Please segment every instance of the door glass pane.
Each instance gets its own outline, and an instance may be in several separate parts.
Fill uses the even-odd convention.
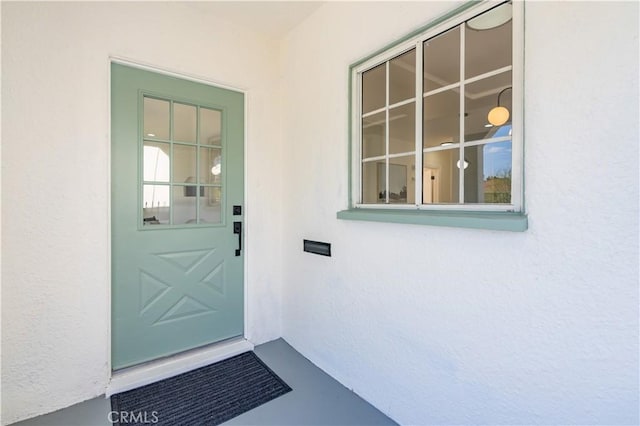
[[[460,81],[460,33],[459,26],[424,42],[423,47],[424,51],[423,55],[424,81],[423,90],[425,93]]]
[[[423,115],[424,119],[423,136],[424,148],[430,147],[443,146],[443,144],[459,141],[460,129],[459,131],[460,96],[458,90],[449,90],[424,97],[424,104]]]
[[[503,115],[507,121],[502,125],[510,125],[512,107],[511,72],[505,72],[489,78],[483,79],[465,86],[465,109],[468,114],[465,120],[465,141],[470,141],[486,139],[499,136],[496,135],[500,126],[494,126],[489,123],[488,119],[488,115],[491,110],[498,106],[498,97],[500,97],[500,106],[506,108],[506,115]]]
[[[170,103],[167,101],[144,97],[143,114],[144,137],[146,137],[168,140],[170,139]]]
[[[465,172],[465,203],[503,203],[507,204],[511,202],[511,186],[512,156],[511,141],[478,145],[470,147],[465,147],[465,160],[469,163]]]
[[[199,183],[204,184],[220,184],[222,181],[222,158],[221,149],[211,148],[200,148],[200,176]]]
[[[169,182],[170,176],[170,143],[160,143],[144,141],[143,152],[143,181]]]
[[[221,215],[222,209],[221,210],[222,202],[222,189],[219,187],[204,187],[204,193],[201,193],[199,208],[200,208],[200,216],[199,223],[221,223],[222,213]]]
[[[367,117],[362,118],[362,131],[363,151],[362,156],[365,158],[380,156],[385,154],[385,120],[386,114],[384,111]]]
[[[174,140],[185,142],[196,143],[196,107],[178,103],[174,103]]]
[[[174,144],[173,149],[173,182],[178,183],[196,183],[196,146],[189,146]]]
[[[415,49],[411,50],[391,60],[389,66],[389,105],[415,97]]]
[[[192,224],[196,223],[196,207],[197,199],[196,195],[198,186],[176,185],[172,187],[173,215],[173,225]],[[200,187],[202,192],[203,187]]]
[[[511,4],[506,3],[490,10],[468,21],[465,32],[465,78],[469,78],[497,69],[507,66],[512,64],[512,37]]]
[[[143,216],[143,225],[150,225],[169,224],[170,206],[170,187],[167,185],[143,185],[143,200],[142,204]]]
[[[384,107],[386,102],[386,62],[376,67],[363,73],[362,78],[362,113],[364,114]]]
[[[200,144],[207,145],[221,145],[221,134],[222,130],[221,121],[222,116],[220,111],[204,108],[200,108]]]
[[[409,103],[389,110],[389,150],[390,154],[394,154],[415,151],[415,103]]]
[[[459,161],[459,148],[454,149],[442,150],[425,153],[423,159],[423,204],[438,203],[459,203],[459,168],[456,166]]]
[[[168,101],[145,98],[145,130],[156,132],[143,138],[143,180],[148,183],[143,185],[143,196],[142,207],[145,226],[163,224],[181,225],[215,223],[222,223],[222,186],[223,166],[221,132],[222,111],[173,102],[173,128],[170,129],[172,103]],[[167,138],[167,142],[154,140]],[[160,115],[164,120],[161,124]]]

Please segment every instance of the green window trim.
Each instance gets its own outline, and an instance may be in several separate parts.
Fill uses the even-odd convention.
[[[528,230],[528,218],[526,214],[510,212],[484,212],[420,210],[375,209],[355,208],[337,212],[337,219],[348,220],[382,222],[404,224],[409,224],[464,228],[519,232]]]
[[[354,178],[353,171],[353,107],[353,71],[366,62],[445,22],[482,3],[482,0],[470,0],[459,7],[434,19],[423,26],[396,40],[355,62],[349,66],[348,75],[348,202],[349,208],[337,212],[336,217],[341,220],[348,220],[436,226],[516,232],[525,232],[528,228],[528,216],[526,212],[524,193],[524,173],[522,173],[522,181],[521,185],[522,197],[519,211],[486,211],[478,210],[474,211],[437,209],[417,209],[369,208],[356,206],[354,202],[353,185]],[[521,161],[524,165],[524,154]]]

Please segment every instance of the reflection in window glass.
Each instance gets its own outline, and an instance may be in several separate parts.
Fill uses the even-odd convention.
[[[199,223],[220,223],[222,220],[221,208],[222,204],[222,189],[219,187],[205,187],[199,203],[200,215]]]
[[[170,159],[169,155],[170,147],[169,143],[157,143],[145,141],[143,148],[143,177],[144,181],[169,182],[170,176]]]
[[[192,143],[196,143],[196,130],[197,126],[196,117],[196,107],[178,103],[174,103],[174,113],[173,117],[174,123],[174,140]]]
[[[424,148],[444,146],[443,144],[459,141],[460,127],[459,119],[460,105],[460,98],[459,91],[455,90],[447,90],[424,98],[423,111],[424,122],[423,123],[423,138]]]
[[[173,210],[173,224],[177,225],[186,224],[191,224],[196,223],[196,207],[197,199],[196,195],[197,191],[197,186],[191,186],[177,185],[172,188]]]
[[[508,111],[512,111],[512,92],[511,88],[512,78],[512,72],[503,72],[503,73],[471,83],[465,86],[465,110],[468,114],[465,123],[465,142],[487,139],[494,137],[495,129],[488,121],[488,115],[491,110],[498,105],[498,97],[500,101],[500,106],[506,107]]]
[[[499,22],[503,16],[510,17],[512,5],[505,3],[486,12],[468,21],[465,32],[465,78],[471,78],[512,64],[512,23],[511,19],[500,25],[487,28],[484,22]]]
[[[389,61],[389,105],[415,97],[415,63],[416,51],[413,49]]]
[[[459,149],[429,152],[425,154],[423,202],[428,203],[447,203],[457,199],[457,191],[459,187],[459,169],[464,168],[464,203],[473,203],[506,204],[511,203],[511,164],[512,160],[511,141],[484,144],[464,147],[464,160],[460,162]]]
[[[384,107],[386,102],[386,62],[376,67],[363,73],[362,78],[362,85],[363,89],[362,98],[362,112],[365,113],[377,110]]]
[[[379,174],[380,165],[384,171],[385,161],[379,162],[372,161],[363,163],[362,168],[362,173],[363,177],[362,181],[363,203],[369,204],[378,203],[384,203],[385,201],[384,194],[378,188],[386,188],[386,177],[385,173]]]
[[[170,139],[170,103],[167,101],[144,97],[144,117],[143,121],[144,129],[144,137],[168,140]]]
[[[143,201],[142,205],[143,213],[143,225],[150,225],[169,224],[170,208],[170,187],[167,185],[143,185]]]
[[[423,92],[428,92],[435,89],[459,82],[460,78],[460,29],[457,27],[444,33],[425,41],[423,45],[424,52],[423,59],[424,76],[423,87]]]
[[[456,148],[425,153],[423,160],[423,204],[454,203],[459,202],[459,170],[458,166],[459,158],[459,149]]]
[[[220,184],[222,181],[222,155],[220,149],[212,148],[200,148],[200,174],[199,183],[204,184]]]
[[[173,149],[173,181],[176,183],[196,183],[196,146],[191,146],[174,144]]]
[[[221,121],[221,113],[220,111],[204,108],[200,108],[200,144],[205,145],[221,145],[222,128]]]
[[[389,203],[400,204],[414,204],[415,196],[415,155],[396,157],[390,159],[389,168]],[[380,202],[384,202],[384,196],[386,193],[383,185],[385,181],[384,178],[379,181],[379,192],[382,196]],[[378,174],[380,179],[384,171],[384,164],[379,164]]]
[[[389,154],[396,154],[415,151],[415,103],[410,103],[389,110]]]
[[[385,138],[386,126],[385,122],[386,118],[386,114],[384,111],[379,113],[367,116],[362,119],[362,154],[363,158],[374,157],[384,155],[386,149]]]
[[[413,204],[415,197],[415,156],[411,155],[409,156],[395,157],[390,159],[388,175],[389,179],[389,183],[387,186],[387,173],[385,161],[372,161],[363,163],[363,191],[365,203],[375,203],[382,204],[386,203],[397,204]]]
[[[482,185],[478,190],[478,203],[488,203],[507,204],[511,202],[512,152],[512,146],[511,141],[486,144],[477,146],[478,158],[482,165]]]

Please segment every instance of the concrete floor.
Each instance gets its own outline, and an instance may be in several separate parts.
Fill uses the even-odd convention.
[[[395,425],[396,423],[318,368],[296,351],[282,339],[255,347],[255,353],[294,390],[288,393],[224,423],[226,425]],[[109,426],[108,414],[111,410],[110,401],[104,398],[96,398],[52,413],[17,423],[14,426]]]

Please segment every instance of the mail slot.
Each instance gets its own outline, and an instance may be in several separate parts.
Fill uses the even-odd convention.
[[[331,243],[321,242],[308,240],[304,239],[303,242],[303,251],[311,253],[331,257]]]

